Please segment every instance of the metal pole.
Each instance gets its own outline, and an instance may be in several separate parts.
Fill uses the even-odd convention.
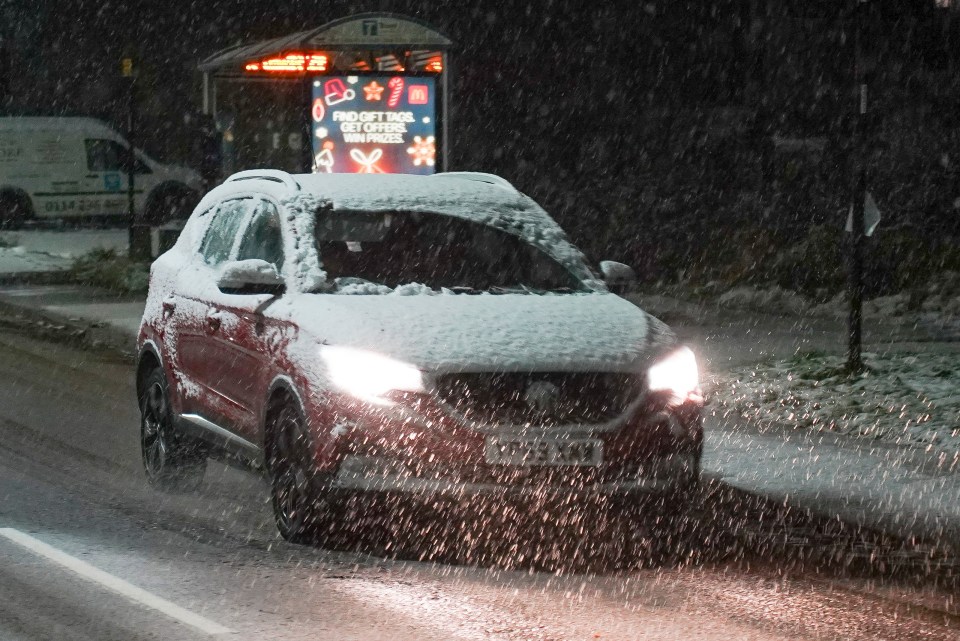
[[[445,172],[450,170],[449,153],[450,142],[449,137],[450,127],[450,123],[452,119],[450,94],[451,86],[452,71],[450,67],[452,57],[446,50],[441,53],[441,59],[442,69],[440,81],[442,82],[442,96],[441,107],[442,111],[441,122],[441,130],[440,134],[442,138],[440,148],[442,156],[439,170]]]
[[[135,152],[136,134],[136,111],[135,76],[132,72],[127,78],[127,129],[126,134],[128,146],[127,152],[128,206],[129,225],[128,240],[129,244],[128,255],[131,260],[137,262],[146,262],[151,259],[152,249],[150,239],[149,227],[143,224],[141,217],[137,215],[135,199],[135,180],[136,156]]]
[[[210,114],[216,118],[218,111],[218,107],[217,102],[218,98],[217,91],[217,84],[215,76],[213,80],[210,87]]]
[[[0,113],[5,114],[12,101],[11,78],[11,51],[7,42],[6,34],[0,32]]]
[[[862,356],[862,311],[864,284],[863,279],[863,249],[865,234],[866,163],[865,152],[868,100],[867,87],[862,68],[862,6],[868,0],[857,0],[855,9],[854,58],[854,72],[857,89],[857,110],[854,152],[855,156],[854,173],[856,177],[853,184],[849,290],[850,306],[848,326],[849,336],[847,367],[850,372],[857,373],[864,371]]]
[[[314,78],[305,74],[303,84],[303,102],[301,126],[302,143],[301,154],[301,171],[308,174],[313,171],[313,134],[312,107],[313,85]]]

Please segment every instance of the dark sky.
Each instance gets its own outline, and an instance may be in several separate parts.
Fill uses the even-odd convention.
[[[706,242],[704,251],[730,247],[720,238],[740,221],[803,230],[842,209],[847,190],[844,161],[855,104],[851,21],[841,17],[855,0],[478,0],[391,1],[323,0],[0,0],[0,30],[13,48],[13,98],[0,107],[19,112],[89,114],[122,124],[118,64],[125,51],[139,59],[141,146],[162,161],[193,163],[195,131],[184,122],[200,110],[199,60],[224,47],[310,28],[361,11],[391,11],[419,18],[448,34],[455,44],[453,168],[497,172],[546,205],[585,248],[599,256],[620,256],[648,270],[672,268],[662,252],[679,247],[675,265],[688,264],[691,236]],[[934,10],[934,0],[873,0],[866,40],[866,52],[876,61],[870,96],[882,145],[874,158],[877,198],[888,204],[892,220],[936,220],[956,226],[948,174],[939,159],[955,152],[960,120],[960,13]],[[827,154],[814,165],[769,155],[772,139],[815,137],[828,139]],[[610,246],[621,246],[621,253],[605,253]],[[264,110],[277,108],[265,99]]]
[[[508,105],[515,115],[513,133],[520,135],[526,121],[574,96],[577,108],[553,114],[554,119],[612,120],[624,127],[636,109],[674,103],[694,108],[741,103],[752,73],[777,74],[778,60],[763,71],[755,53],[769,36],[764,29],[794,29],[802,42],[804,20],[825,16],[828,27],[842,2],[831,0],[623,0],[590,4],[579,0],[479,0],[469,3],[447,0],[422,1],[264,0],[0,0],[3,34],[12,46],[14,107],[32,113],[87,113],[118,122],[121,109],[117,101],[120,57],[128,53],[136,56],[141,77],[141,110],[155,135],[143,141],[161,155],[179,153],[166,143],[176,138],[185,116],[200,106],[198,61],[220,48],[241,42],[277,36],[361,11],[394,11],[423,19],[454,39],[458,71],[456,93],[463,114],[478,118],[490,101]],[[827,73],[846,73],[829,47],[803,52],[810,60],[792,61],[813,82],[829,82],[820,68],[826,59]],[[890,22],[930,13],[934,0],[877,0]],[[757,30],[756,18],[768,18]]]

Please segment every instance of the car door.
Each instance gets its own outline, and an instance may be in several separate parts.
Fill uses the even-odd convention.
[[[214,382],[216,394],[227,401],[231,414],[225,417],[229,427],[248,440],[255,441],[259,430],[260,405],[263,401],[275,367],[274,358],[281,343],[278,333],[288,329],[270,315],[270,307],[278,301],[278,295],[219,292],[212,302],[213,313],[220,329],[211,336],[216,344],[214,356],[219,362],[215,369],[222,375]],[[260,200],[239,235],[234,260],[260,259],[272,264],[283,274],[284,256],[280,213],[270,201]]]
[[[220,267],[232,258],[237,244],[239,233],[257,206],[257,202],[252,196],[224,200],[209,211],[210,220],[191,263],[179,272],[171,299],[162,303],[171,309],[171,321],[167,329],[176,371],[179,375],[178,383],[184,413],[197,414],[220,425],[237,412],[218,391],[225,376],[220,337],[223,321],[217,312],[222,294],[216,285]]]

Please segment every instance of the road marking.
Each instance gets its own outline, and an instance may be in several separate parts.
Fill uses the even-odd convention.
[[[174,604],[116,577],[13,528],[0,528],[0,535],[40,556],[54,562],[86,579],[96,583],[133,601],[160,612],[189,626],[211,635],[232,633],[230,629]]]

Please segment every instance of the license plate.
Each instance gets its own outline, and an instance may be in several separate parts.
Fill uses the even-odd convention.
[[[602,462],[602,441],[594,439],[536,439],[491,437],[486,440],[485,456],[487,463],[497,465],[520,466],[596,466]]]

